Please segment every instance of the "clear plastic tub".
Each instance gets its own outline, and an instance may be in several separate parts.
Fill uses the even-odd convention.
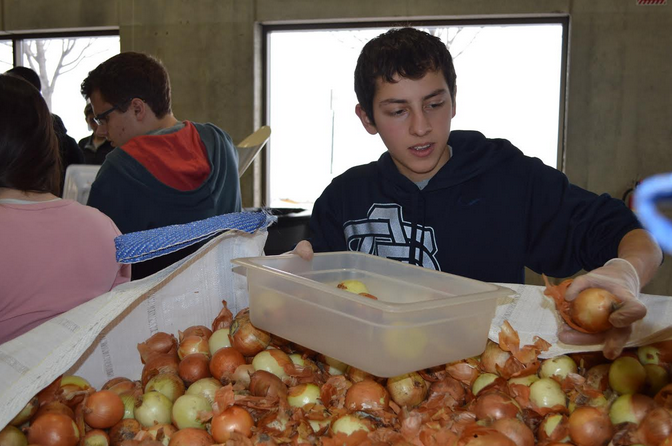
[[[234,270],[247,276],[251,322],[257,327],[380,377],[391,377],[477,355],[484,350],[498,297],[510,295],[511,290],[495,285],[357,252],[317,253],[310,262],[293,255],[233,259],[233,263],[242,265]],[[337,283],[353,278],[364,283],[376,300],[338,289]]]

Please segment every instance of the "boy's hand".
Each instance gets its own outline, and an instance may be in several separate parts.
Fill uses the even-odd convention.
[[[299,255],[303,259],[308,261],[312,260],[314,254],[312,246],[310,242],[306,240],[302,240],[297,244],[292,253]]]
[[[610,315],[609,320],[614,327],[605,333],[595,334],[587,334],[578,332],[566,326],[559,329],[558,337],[563,342],[570,344],[596,344],[604,341],[604,347],[603,351],[606,358],[613,359],[620,354],[629,337],[632,330],[631,324],[643,318],[646,314],[646,306],[638,299],[640,288],[640,282],[637,272],[631,263],[624,259],[614,257],[603,266],[573,280],[565,295],[565,300],[570,301],[574,300],[580,292],[588,288],[602,288],[614,294],[621,302],[620,307]]]

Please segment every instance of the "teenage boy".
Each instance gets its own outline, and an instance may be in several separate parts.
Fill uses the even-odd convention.
[[[203,124],[176,120],[171,109],[171,93],[169,76],[161,62],[148,55],[132,52],[124,52],[109,59],[90,72],[81,85],[81,94],[91,102],[99,134],[107,138],[115,148],[105,159],[92,186],[87,204],[97,208],[113,220],[122,233],[126,233],[191,222],[221,214],[241,211],[241,201],[238,172],[238,156],[230,136],[213,124]],[[132,278],[137,279],[153,273],[184,257],[200,245],[132,266]]]
[[[524,283],[524,266],[553,277],[567,277],[583,269],[591,272],[576,279],[566,295],[570,300],[587,287],[606,287],[621,299],[624,305],[609,318],[615,327],[605,335],[585,335],[565,327],[558,333],[563,342],[578,344],[605,342],[604,353],[609,359],[619,355],[630,333],[631,323],[644,317],[647,308],[637,299],[640,288],[651,279],[662,260],[662,251],[623,203],[604,194],[599,196],[571,184],[563,173],[544,165],[539,159],[528,157],[504,139],[488,139],[476,131],[451,131],[451,121],[456,112],[456,76],[450,53],[440,39],[410,27],[388,31],[364,45],[355,70],[356,113],[369,134],[379,134],[388,149],[376,162],[352,168],[332,181],[315,204],[310,222],[311,240],[299,242],[294,252],[309,260],[314,251],[360,251],[489,282]]]

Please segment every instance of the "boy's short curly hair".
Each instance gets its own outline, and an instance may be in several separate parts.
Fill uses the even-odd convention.
[[[419,79],[431,71],[442,71],[450,91],[451,97],[455,100],[456,75],[451,55],[445,44],[438,38],[428,33],[414,28],[407,27],[392,29],[376,37],[367,43],[362,50],[358,59],[354,75],[355,91],[359,103],[369,119],[375,124],[373,113],[373,100],[376,90],[376,82],[379,77],[386,82],[394,82],[395,75],[410,79]]]
[[[139,98],[145,101],[158,118],[162,118],[171,112],[171,90],[169,76],[164,66],[158,59],[146,54],[134,52],[123,52],[98,65],[84,80],[81,85],[81,94],[89,100],[93,91],[98,90],[105,101],[118,106],[122,112],[127,110],[131,99]]]

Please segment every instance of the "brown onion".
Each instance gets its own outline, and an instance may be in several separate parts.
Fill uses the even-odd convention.
[[[36,418],[47,413],[58,413],[66,415],[72,419],[75,420],[75,415],[72,409],[68,406],[58,401],[53,401],[40,407],[35,414],[35,418]]]
[[[201,353],[209,358],[210,352],[209,345],[207,340],[199,336],[190,335],[184,338],[180,343],[177,351],[179,359],[181,360],[188,355],[195,353]]]
[[[472,410],[478,420],[497,420],[505,418],[513,418],[521,413],[521,409],[513,398],[499,391],[493,391],[478,396],[473,404]]]
[[[95,429],[106,429],[111,427],[117,423],[123,418],[125,409],[124,404],[119,395],[109,390],[102,390],[89,395],[84,402],[84,420],[89,426]]]
[[[145,364],[148,357],[154,354],[168,354],[176,351],[177,347],[177,339],[171,334],[159,332],[147,339],[144,343],[138,344],[137,347],[140,353],[142,363]]]
[[[270,334],[253,326],[249,317],[249,307],[242,310],[237,314],[230,327],[230,336],[232,346],[245,356],[253,356],[265,349],[270,343],[271,338]]]
[[[464,404],[467,392],[459,381],[452,377],[447,375],[440,380],[432,383],[428,390],[427,399],[431,399],[435,394],[437,396],[450,395],[454,401],[454,403],[450,402],[450,407],[453,408],[456,406]]]
[[[427,384],[423,378],[417,372],[414,372],[387,379],[386,387],[392,400],[400,406],[410,408],[417,406],[424,400],[427,394],[428,388]]]
[[[576,324],[590,333],[599,333],[611,329],[612,325],[609,321],[609,317],[619,303],[618,299],[614,295],[608,291],[600,288],[588,288],[579,293],[577,297],[570,304],[571,317]]]
[[[672,414],[667,410],[663,408],[654,408],[647,414],[639,425],[635,434],[639,442],[647,446],[657,446],[669,436],[672,435]]]
[[[384,410],[388,408],[390,397],[388,392],[385,387],[375,381],[369,380],[365,380],[353,384],[346,392],[345,401],[345,407],[351,411],[362,411],[367,412],[371,411]]]
[[[356,383],[365,380],[376,380],[375,376],[358,368],[352,366],[348,366],[345,373],[346,376],[351,382]],[[291,359],[291,354],[290,357]]]
[[[250,377],[249,390],[252,395],[260,397],[273,396],[277,396],[283,398],[287,398],[287,387],[280,378],[273,374],[264,370],[256,370]]]
[[[138,421],[134,419],[122,419],[121,421],[112,427],[109,431],[110,442],[111,446],[119,446],[124,441],[133,439],[142,428],[142,427]]]
[[[485,372],[499,375],[498,365],[502,369],[503,369],[507,360],[511,357],[511,353],[508,352],[501,349],[497,343],[488,340],[486,347],[481,356],[481,364]]]
[[[238,367],[246,363],[243,355],[239,351],[232,347],[223,347],[216,351],[210,361],[209,367],[212,377],[213,377],[221,382],[224,379],[230,379]]]
[[[211,446],[215,443],[211,435],[207,431],[196,428],[185,428],[179,430],[173,434],[170,440],[169,446]]]
[[[132,382],[129,378],[123,377],[116,377],[109,380],[102,386],[101,386],[100,390],[109,390],[113,387],[119,384],[127,382]]]
[[[178,332],[179,339],[180,343],[184,340],[183,339],[189,336],[197,336],[202,338],[208,341],[213,332],[208,328],[202,325],[196,325],[188,328],[183,332],[179,331]]]
[[[66,415],[54,413],[40,416],[33,420],[28,430],[27,440],[29,444],[36,444],[42,446],[73,446],[77,445],[80,439],[79,431],[74,421]]]
[[[607,444],[614,434],[614,429],[607,413],[597,408],[587,406],[583,406],[575,409],[570,416],[568,425],[569,427],[570,438],[579,446],[603,446]]]
[[[522,421],[516,418],[502,418],[495,421],[490,427],[505,435],[510,439],[518,446],[533,446],[535,443],[535,436],[531,429]]]
[[[73,408],[83,401],[86,395],[95,391],[87,380],[81,377],[73,375],[64,375],[61,379],[61,386],[59,400]]]
[[[171,373],[177,375],[179,364],[179,359],[176,354],[157,354],[149,358],[142,370],[141,381],[143,387],[145,387],[151,378],[162,373]]]
[[[219,414],[214,416],[211,421],[211,434],[215,442],[220,443],[226,442],[231,436],[231,432],[238,432],[249,438],[252,434],[252,427],[255,425],[252,417],[246,409],[235,405],[228,408]]]
[[[178,374],[185,382],[187,386],[203,378],[211,377],[209,366],[210,359],[205,355],[198,353],[193,353],[184,357],[180,362],[178,366]]]

